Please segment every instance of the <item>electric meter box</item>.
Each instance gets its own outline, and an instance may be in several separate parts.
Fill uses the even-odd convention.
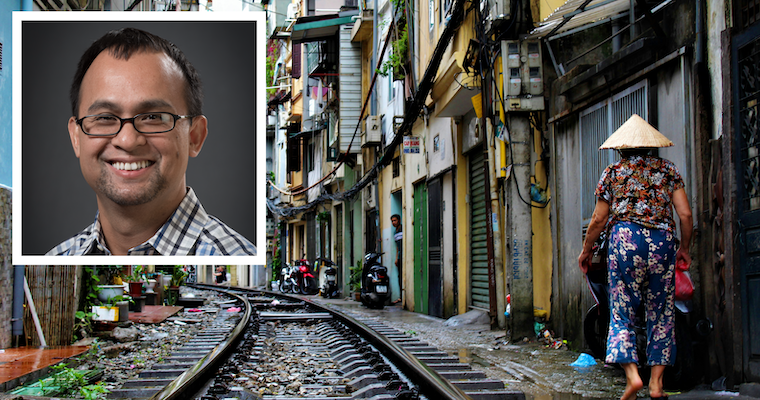
[[[508,40],[502,42],[502,64],[504,75],[505,111],[535,111],[544,109],[543,88],[543,67],[541,51],[541,44],[539,40]]]

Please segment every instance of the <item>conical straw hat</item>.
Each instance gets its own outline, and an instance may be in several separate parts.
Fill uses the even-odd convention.
[[[674,145],[671,141],[638,115],[634,114],[607,139],[598,149],[615,149],[638,148],[650,148],[669,147]]]

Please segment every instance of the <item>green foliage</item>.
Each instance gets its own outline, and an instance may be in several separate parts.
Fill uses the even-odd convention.
[[[317,222],[325,222],[330,220],[330,212],[328,211],[325,211],[318,213],[315,218]]]
[[[189,274],[185,270],[184,272],[183,266],[174,266],[170,283],[170,287],[179,287],[184,283],[185,279]]]
[[[349,268],[350,272],[349,283],[350,290],[353,292],[360,292],[361,288],[362,260],[357,260],[356,266]]]
[[[130,303],[134,304],[134,300],[129,296],[123,295],[119,295],[111,297],[105,302],[104,306],[105,306],[109,308],[113,308],[117,306],[116,303],[124,301],[128,301]]]
[[[75,316],[74,335],[71,342],[88,336],[92,331],[92,321],[95,315],[91,310],[93,305],[99,304],[97,296],[101,289],[99,288],[100,280],[96,267],[88,266],[83,268],[82,285],[82,294],[79,306],[79,311],[76,312]]]
[[[80,395],[86,400],[93,400],[105,398],[106,394],[111,393],[100,383],[90,385],[82,386],[79,390]]]
[[[74,336],[72,342],[83,338],[88,336],[92,331],[92,324],[94,317],[98,314],[91,312],[80,311],[75,312]],[[88,310],[91,310],[91,306],[89,306]]]
[[[394,39],[391,43],[391,51],[388,57],[388,60],[383,63],[378,71],[379,75],[388,76],[392,71],[394,80],[404,80],[406,73],[405,69],[409,62],[409,49],[408,26],[406,18],[404,5],[401,0],[391,0],[397,13],[401,13],[395,25]]]
[[[142,282],[142,276],[145,271],[143,266],[141,265],[136,265],[132,267],[132,273],[128,275],[125,276],[126,281],[131,282]]]
[[[267,176],[268,179],[274,183],[275,181],[275,175],[274,171],[268,171]]]
[[[267,56],[266,61],[266,85],[268,86],[273,85],[274,73],[276,58],[272,56]],[[276,93],[276,89],[272,88],[266,89],[268,99],[272,97]]]
[[[278,45],[278,41],[270,41],[267,49],[266,64],[266,86],[276,86],[273,81],[275,77],[274,74],[276,65],[279,58],[280,49]],[[268,99],[271,99],[278,90],[273,88],[271,89],[266,89]]]

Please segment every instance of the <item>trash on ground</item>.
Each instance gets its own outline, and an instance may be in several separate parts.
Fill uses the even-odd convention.
[[[593,356],[590,355],[586,353],[581,353],[577,360],[574,362],[570,364],[570,366],[575,367],[585,368],[596,365],[596,361]]]

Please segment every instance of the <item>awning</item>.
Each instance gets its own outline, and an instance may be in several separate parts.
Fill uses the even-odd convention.
[[[543,21],[539,25],[529,36],[531,38],[542,38],[555,35],[588,25],[596,23],[609,21],[628,13],[630,8],[631,0],[567,0],[563,5],[558,8]]]
[[[336,14],[322,16],[310,16],[298,18],[292,30],[291,39],[292,43],[296,44],[305,42],[309,42],[321,40],[332,37],[336,34],[340,25],[347,24],[353,24],[353,16],[340,16]]]
[[[290,100],[291,98],[291,91],[288,91],[280,90],[268,101],[267,105],[270,107],[278,105]]]

